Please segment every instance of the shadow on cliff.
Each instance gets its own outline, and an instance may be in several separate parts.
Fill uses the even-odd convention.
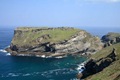
[[[77,76],[78,79],[83,79],[89,76],[97,73],[101,71],[105,68],[109,66],[110,64],[116,60],[116,53],[114,47],[112,51],[110,54],[103,58],[101,58],[98,60],[90,59],[85,65],[85,69],[81,74],[80,72]]]

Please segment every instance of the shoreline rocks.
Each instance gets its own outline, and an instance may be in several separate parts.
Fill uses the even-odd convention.
[[[64,36],[62,35],[61,35],[60,31],[62,30],[62,32],[70,32],[76,30],[73,28],[67,28],[61,27],[63,28],[49,28],[45,29],[37,28],[19,28],[15,30],[13,39],[12,39],[10,47],[7,49],[6,50],[13,55],[16,55],[25,54],[25,56],[31,55],[35,56],[33,55],[42,55],[44,54],[45,56],[57,54],[57,55],[74,54],[86,55],[93,54],[102,49],[103,48],[103,44],[99,38],[97,37],[95,37],[83,30],[76,29],[77,32],[74,34],[66,34],[71,36],[68,39],[59,41],[57,42],[51,41],[57,38],[53,36],[52,36],[51,32],[52,33],[55,35],[56,35],[54,30],[58,30],[57,34],[61,36]],[[29,38],[33,39],[34,37],[35,36],[37,36],[39,37],[35,39],[37,40],[31,40],[26,38]],[[24,43],[27,41],[28,41],[29,40],[29,42],[34,41],[28,44]],[[35,30],[35,34],[34,32],[33,30]],[[44,31],[45,34],[43,34]],[[47,32],[45,31],[48,30]],[[31,34],[31,35],[27,35],[30,34]],[[32,37],[31,36],[34,36],[33,37],[33,38]],[[41,32],[42,29],[42,33]],[[21,41],[22,40],[24,41]],[[23,46],[20,46],[21,45]]]
[[[77,78],[79,79],[83,79],[91,75],[93,75],[101,71],[105,68],[107,67],[115,61],[117,60],[116,56],[117,57],[116,49],[114,47],[110,54],[105,57],[101,58],[97,60],[98,59],[90,59],[84,63],[84,65],[85,69],[80,73],[77,74]]]

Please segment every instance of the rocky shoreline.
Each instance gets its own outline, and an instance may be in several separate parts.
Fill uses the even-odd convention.
[[[102,53],[104,53],[104,50],[104,49],[109,48],[108,47],[118,43],[120,43],[120,33],[112,33],[112,32],[105,35],[100,39],[99,37],[93,36],[89,33],[84,30],[77,29],[71,28],[67,28],[61,27],[63,28],[17,28],[14,32],[14,36],[9,47],[5,49],[8,52],[13,56],[30,56],[46,58],[62,58],[67,56],[68,55],[72,55],[79,56],[77,55],[86,56],[90,58],[85,62],[79,65],[78,69],[77,67],[78,72],[77,77],[79,79],[85,79],[90,76],[102,71],[104,69],[113,63],[117,61],[117,59],[118,53],[116,53],[116,49],[113,46],[113,49],[110,53],[110,49],[107,53],[109,55],[106,55],[103,57],[96,59],[90,57],[99,51],[103,51]],[[60,37],[64,35],[64,38]],[[68,34],[66,36],[66,33],[70,33]],[[71,31],[73,31],[72,35],[71,32]],[[119,47],[114,46],[117,48]],[[57,36],[58,35],[60,36]]]
[[[41,56],[45,55],[47,57],[52,56],[50,57],[59,56],[64,56],[68,54],[73,54],[88,55],[93,54],[102,49],[103,48],[103,44],[99,38],[91,35],[91,34],[83,30],[71,28],[61,27],[63,28],[17,28],[14,32],[14,36],[11,42],[10,47],[5,50],[10,53],[12,54],[10,55],[17,56]],[[74,34],[68,34],[63,37],[69,37],[67,38],[62,39],[58,41],[53,41],[58,38],[55,36],[60,35],[57,37],[60,38],[63,36],[61,33],[71,33],[73,30]],[[36,38],[32,40],[32,36],[33,38],[34,36],[38,36]],[[52,32],[53,34],[51,34]],[[56,35],[54,36],[52,35]],[[57,31],[59,32],[56,32]],[[30,39],[27,39],[28,38]],[[26,44],[27,43],[29,44]]]
[[[106,68],[108,67],[108,69],[111,64],[114,65],[116,65],[117,61],[119,61],[120,57],[119,59],[119,55],[120,39],[120,33],[108,33],[108,34],[103,36],[101,39],[104,44],[104,48],[97,53],[93,55],[88,60],[83,63],[82,64],[85,64],[81,66],[81,64],[80,65],[78,68],[79,70],[77,71],[81,71],[77,74],[77,78],[79,79],[92,80],[91,77],[92,76],[94,76],[93,78],[95,78],[95,76],[97,73],[101,72]],[[118,80],[119,79],[119,75],[117,76],[116,76],[114,80]],[[94,57],[97,55],[97,58]],[[119,65],[118,63],[117,65]],[[110,70],[112,70],[111,68]],[[108,74],[107,72],[106,74]],[[111,76],[110,74],[109,76]],[[106,77],[108,77],[107,75]],[[116,67],[117,69],[117,66]]]
[[[113,48],[112,52],[108,55],[105,57],[101,58],[97,60],[98,59],[89,59],[88,61],[84,62],[84,67],[83,65],[84,69],[82,72],[81,72],[77,74],[77,78],[80,79],[82,79],[94,74],[95,74],[101,71],[105,68],[107,67],[115,61],[117,60],[116,56],[117,58],[117,54],[115,48]],[[79,71],[83,68],[81,68],[77,71]],[[83,64],[83,63],[82,62],[82,64]],[[81,66],[80,65],[80,67],[81,67]]]
[[[5,50],[8,52],[13,56],[33,56],[40,57],[44,55],[44,56],[49,57],[65,56],[69,54],[74,55],[83,55],[88,56],[92,54],[94,54],[105,47],[109,46],[116,43],[120,42],[120,34],[118,33],[109,33],[105,35],[100,39],[99,37],[93,36],[89,33],[84,30],[76,29],[75,29],[71,27],[70,28],[68,27],[49,28],[32,28],[20,27],[15,30],[14,31],[14,36],[11,42],[10,47],[6,48]],[[72,31],[76,32],[72,34],[66,34],[70,36],[67,39],[65,35],[64,37],[66,38],[57,41],[53,41],[57,38],[61,38],[59,37],[63,36],[60,32],[64,33],[69,32],[67,33],[72,32]],[[34,39],[32,38],[37,35],[38,36]],[[55,36],[60,35],[57,37]],[[57,31],[59,32],[54,32]],[[54,33],[54,37],[53,35]],[[56,34],[58,35],[55,35]],[[26,44],[27,43],[29,44]]]

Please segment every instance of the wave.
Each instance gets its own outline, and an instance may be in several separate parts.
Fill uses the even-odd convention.
[[[11,77],[20,76],[18,74],[10,73],[7,75],[8,77],[11,76]]]
[[[5,49],[0,49],[0,52],[5,53],[6,53],[6,56],[10,56],[12,54],[8,53]]]
[[[76,78],[72,78],[74,79],[69,79],[72,80],[80,80]]]
[[[66,75],[70,74],[74,72],[75,71],[68,68],[64,68],[62,69],[56,69],[42,72],[42,74],[41,75],[45,77],[50,78],[54,76],[62,75]]]
[[[10,47],[10,45],[7,46],[2,49],[0,49],[0,52],[7,53],[7,51],[5,49]]]
[[[58,59],[66,57],[67,56],[57,56],[55,57],[43,55],[36,55],[36,57],[47,58],[54,58]]]
[[[11,77],[24,76],[30,76],[34,74],[30,73],[24,73],[26,74],[20,73],[9,73],[7,74],[2,74],[1,77]]]
[[[7,51],[3,49],[0,49],[0,52],[7,53]]]
[[[64,58],[64,56],[57,56],[59,57],[54,57],[59,59],[61,58]]]
[[[8,53],[7,52],[6,56],[10,56],[12,54]]]
[[[85,65],[86,61],[78,65],[79,66],[75,69],[79,72],[77,73],[82,73],[85,69]]]
[[[28,73],[27,74],[23,74],[23,76],[30,76],[32,74]]]
[[[17,72],[19,73],[15,72],[11,72],[6,74],[6,73],[1,74],[0,77],[16,77],[20,76],[18,77],[29,76],[37,76],[44,77],[50,79],[50,78],[54,78],[54,76],[65,75],[71,74],[73,71],[68,68],[65,68],[61,69],[55,69],[41,72],[33,72],[27,73],[23,73],[19,72],[21,73]],[[72,78],[71,80],[73,80]],[[75,80],[75,79],[74,78],[74,80]]]

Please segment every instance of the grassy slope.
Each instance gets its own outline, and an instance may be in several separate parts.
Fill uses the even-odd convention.
[[[113,38],[118,37],[120,36],[120,33],[115,33],[111,32],[107,34],[109,38]]]
[[[31,31],[33,30],[40,29],[42,28],[19,28],[16,30],[26,31],[28,32],[23,32],[21,35],[17,34],[14,35],[16,36],[12,41],[12,43],[20,45],[27,45],[25,44],[30,45],[28,44],[33,45],[37,43],[33,42],[33,40],[35,40],[43,35],[48,34],[49,34],[51,38],[45,39],[41,41],[44,42],[59,42],[60,41],[69,39],[70,37],[74,35],[79,31],[81,30],[77,29],[71,29],[71,28],[64,30],[56,28],[57,29],[51,30],[45,30],[34,32]]]
[[[109,66],[102,71],[87,78],[86,80],[120,80],[120,43],[114,45],[113,46],[107,47],[104,49],[100,51],[94,55],[93,54],[92,58],[99,59],[106,56],[110,53],[111,53],[111,52],[114,46],[115,50],[116,48],[117,58],[118,60],[114,62]]]

